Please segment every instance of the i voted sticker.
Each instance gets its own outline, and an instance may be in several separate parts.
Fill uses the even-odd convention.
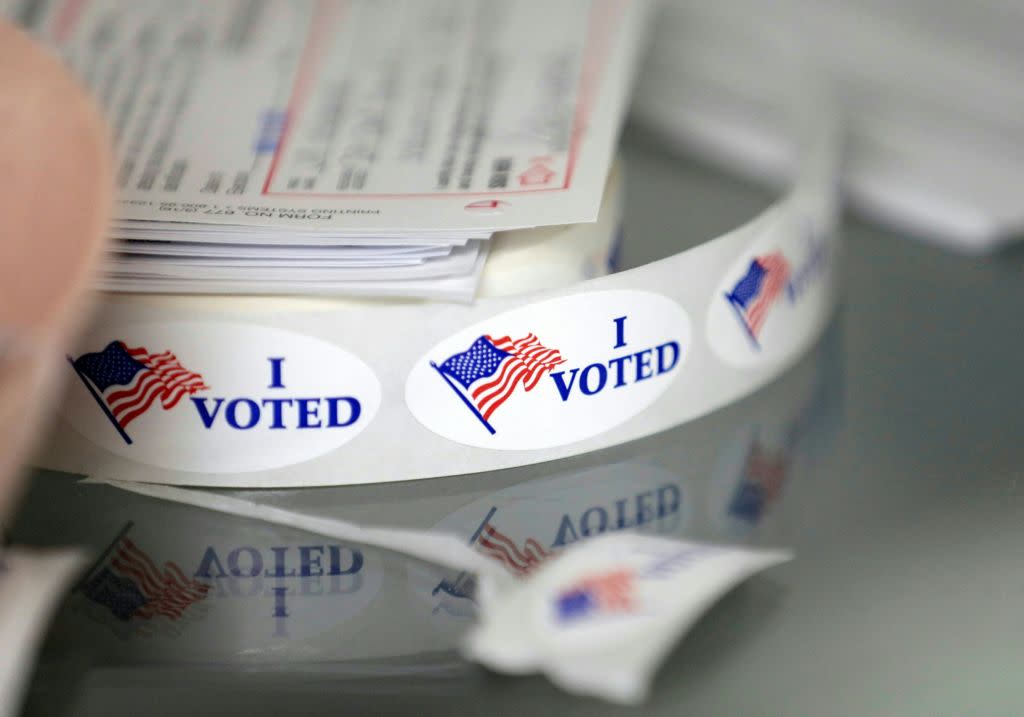
[[[829,303],[820,300],[820,293],[830,290],[834,248],[830,237],[818,235],[805,226],[802,231],[771,233],[742,256],[731,268],[712,298],[707,320],[708,340],[716,354],[727,363],[738,366],[751,366],[787,357],[800,345],[802,338],[813,333],[816,315],[824,312]]]
[[[118,455],[149,465],[178,470],[214,473],[235,473],[276,468],[316,458],[352,440],[370,423],[380,406],[381,387],[373,371],[355,355],[318,339],[288,331],[257,326],[215,323],[171,323],[108,328],[86,337],[68,361],[75,380],[62,411],[73,427],[88,439]]]
[[[418,421],[435,433],[464,444],[502,450],[549,448],[579,441],[603,433],[637,415],[661,396],[678,375],[689,350],[690,322],[681,305],[662,295],[644,291],[622,290],[577,294],[535,303],[504,313],[469,328],[439,343],[417,362],[406,381],[406,403]]]

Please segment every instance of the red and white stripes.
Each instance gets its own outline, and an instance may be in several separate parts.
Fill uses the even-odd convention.
[[[169,351],[151,355],[144,347],[131,348],[124,346],[131,357],[146,366],[147,371],[140,371],[135,380],[129,387],[115,391],[104,397],[113,415],[123,429],[130,422],[147,411],[158,398],[164,410],[172,408],[185,396],[207,388],[201,375],[183,367],[174,354]]]
[[[512,394],[521,384],[525,391],[530,391],[537,385],[543,376],[564,361],[557,349],[550,349],[541,344],[538,338],[532,332],[517,341],[507,336],[497,339],[486,337],[496,348],[511,354],[511,358],[505,360],[496,377],[479,386],[473,390],[472,397],[483,418],[487,420]]]

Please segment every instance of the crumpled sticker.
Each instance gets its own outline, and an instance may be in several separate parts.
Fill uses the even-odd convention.
[[[494,670],[511,674],[546,673],[553,682],[568,691],[628,704],[644,701],[657,667],[679,639],[711,605],[736,585],[761,570],[792,560],[792,552],[708,544],[622,532],[606,534],[573,544],[523,578],[472,548],[457,536],[436,532],[368,526],[276,507],[221,493],[159,485],[90,479],[132,492],[395,551],[420,560],[476,574],[477,624],[467,633],[462,646],[463,655]]]
[[[483,577],[478,593],[479,623],[465,635],[462,654],[496,671],[511,674],[544,673],[557,685],[571,692],[631,705],[645,700],[655,671],[672,647],[714,602],[736,585],[759,571],[792,560],[791,552],[705,544],[627,533],[608,534],[578,544],[543,565],[523,582],[495,584]]]

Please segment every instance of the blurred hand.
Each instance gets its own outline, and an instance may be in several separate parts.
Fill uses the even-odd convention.
[[[106,130],[98,112],[86,94],[56,58],[22,32],[0,21],[0,521],[10,512],[16,493],[18,469],[55,393],[64,352],[88,309],[84,287],[102,253],[112,199],[112,164]]]

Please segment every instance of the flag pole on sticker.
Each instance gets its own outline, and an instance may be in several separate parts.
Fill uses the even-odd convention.
[[[178,404],[183,397],[208,388],[201,375],[184,368],[175,355],[169,351],[151,355],[144,347],[129,348],[124,342],[116,340],[111,342],[101,351],[82,354],[77,359],[67,356],[69,363],[110,422],[127,444],[133,443],[126,431],[127,425],[151,408],[159,398],[163,410],[169,410]]]

